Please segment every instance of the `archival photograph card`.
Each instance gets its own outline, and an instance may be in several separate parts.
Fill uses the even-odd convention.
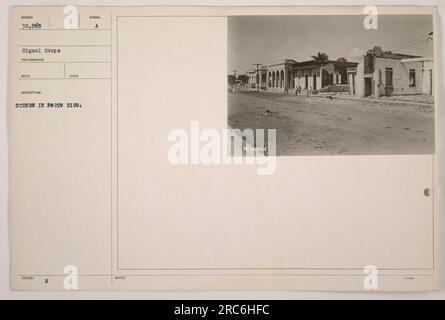
[[[435,8],[418,6],[338,7],[193,7],[17,6],[10,8],[10,63],[9,68],[11,289],[18,290],[308,290],[339,291],[430,291],[438,288],[438,240],[436,174],[437,89],[439,40],[435,34],[437,19]]]

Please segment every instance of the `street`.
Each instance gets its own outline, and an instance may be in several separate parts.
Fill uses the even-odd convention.
[[[277,156],[296,155],[333,155],[337,154],[348,155],[399,154],[429,154],[434,153],[434,106],[393,104],[389,102],[378,102],[341,100],[315,96],[311,97],[262,92],[242,91],[228,94],[228,123],[231,128],[242,129],[250,128],[277,129]]]

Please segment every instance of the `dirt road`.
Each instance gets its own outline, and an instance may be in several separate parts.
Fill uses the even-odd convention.
[[[318,155],[341,154],[351,155],[372,154],[429,154],[434,153],[434,111],[432,106],[397,105],[388,103],[378,103],[362,101],[332,100],[325,97],[309,97],[257,92],[239,92],[228,94],[228,122],[231,127],[242,129],[250,128],[277,129],[277,155]]]

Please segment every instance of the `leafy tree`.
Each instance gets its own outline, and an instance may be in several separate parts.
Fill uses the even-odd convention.
[[[341,57],[336,60],[339,62],[347,62],[347,59],[343,57]]]
[[[247,84],[248,82],[248,76],[244,74],[240,74],[239,76],[238,74],[237,80],[239,81],[243,84]]]
[[[234,75],[228,75],[228,84],[231,85],[235,84],[236,79]]]

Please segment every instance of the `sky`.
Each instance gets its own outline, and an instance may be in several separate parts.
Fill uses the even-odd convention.
[[[239,75],[254,67],[253,63],[265,64],[284,59],[292,59],[298,61],[311,60],[311,55],[315,55],[318,51],[326,52],[331,60],[335,60],[340,57],[344,57],[349,61],[356,61],[361,53],[376,46],[381,46],[384,51],[390,50],[394,52],[424,56],[433,56],[433,46],[432,41],[426,41],[427,34],[433,31],[433,24],[432,15],[378,15],[378,30],[368,30],[364,28],[363,23],[364,16],[331,16],[237,16],[228,18],[228,73],[232,74],[235,69]]]

